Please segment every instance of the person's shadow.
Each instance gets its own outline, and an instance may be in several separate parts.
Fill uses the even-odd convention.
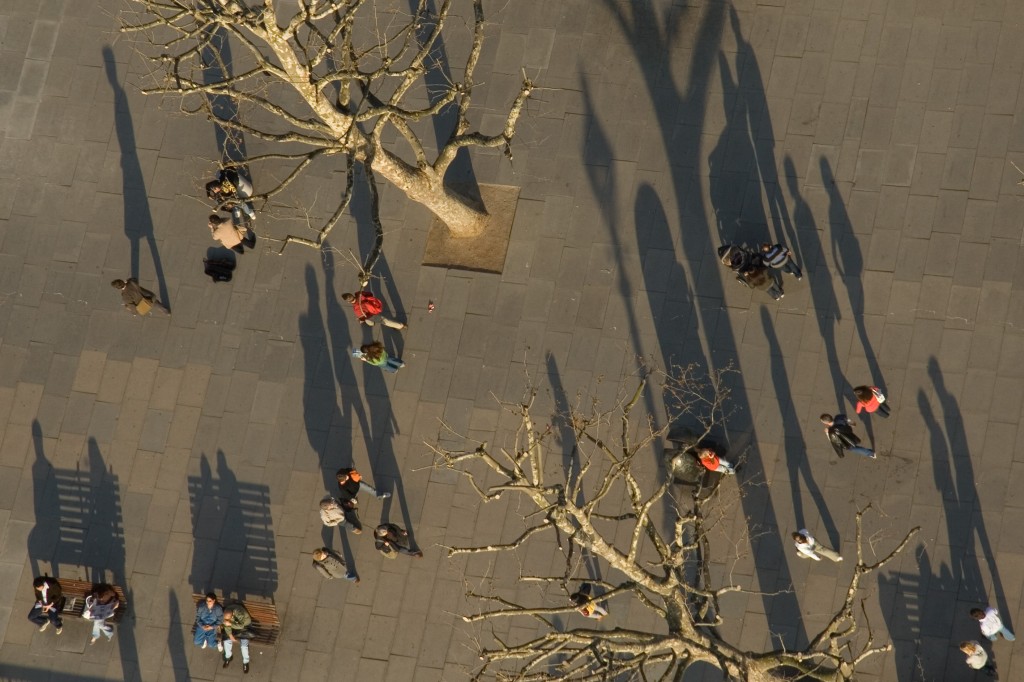
[[[143,174],[137,154],[132,117],[125,90],[119,81],[116,62],[112,49],[104,45],[103,56],[107,78],[114,93],[115,107],[115,127],[121,155],[125,233],[130,243],[130,276],[138,279],[140,271],[140,242],[145,240],[152,258],[160,294],[159,299],[170,309],[171,305],[166,281],[154,233],[154,227]]]

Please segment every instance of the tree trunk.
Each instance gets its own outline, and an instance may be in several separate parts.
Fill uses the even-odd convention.
[[[425,169],[413,167],[386,149],[378,148],[372,157],[371,168],[391,182],[411,199],[423,205],[447,226],[453,236],[459,238],[470,238],[478,236],[486,226],[489,216],[483,207],[469,199],[461,196],[445,186],[443,179],[429,167]]]

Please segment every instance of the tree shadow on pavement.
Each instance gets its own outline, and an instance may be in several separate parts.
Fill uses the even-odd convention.
[[[679,211],[679,231],[683,260],[710,265],[711,240],[704,223],[707,213],[700,180],[701,150],[712,76],[722,38],[727,5],[715,3],[698,8],[671,7],[661,22],[648,3],[621,4],[608,0],[603,2],[620,26],[637,59],[654,107],[663,146],[669,154],[672,186]],[[758,485],[740,498],[745,518],[757,520],[759,537],[753,542],[755,571],[761,588],[767,592],[780,588],[787,591],[762,597],[769,628],[785,647],[801,646],[807,641],[797,597],[788,590],[792,583],[770,489]],[[738,362],[738,342],[729,317],[721,305],[725,292],[720,274],[701,272],[692,276],[697,329],[703,329],[711,357],[705,357],[699,339],[684,346],[676,357],[662,349],[663,361],[668,368],[674,363],[700,362],[712,372]],[[730,431],[749,441],[745,478],[763,476],[763,466],[742,373],[735,373],[729,380],[737,416],[730,424]],[[666,74],[665,56],[673,53],[674,46],[692,39],[691,62],[685,86],[676,84],[671,74]],[[650,300],[658,340],[674,338],[666,326],[673,310],[658,310],[654,299]],[[637,202],[661,204],[653,188],[637,196]],[[687,20],[694,26],[692,36],[683,36],[680,31]],[[651,206],[637,206],[635,215],[651,214]],[[671,234],[665,234],[661,241],[674,244]],[[757,69],[756,61],[744,64],[745,69]]]

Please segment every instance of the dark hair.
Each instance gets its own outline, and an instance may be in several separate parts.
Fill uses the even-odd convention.
[[[215,180],[207,183],[205,187],[208,198],[213,199],[218,199],[220,191],[221,186],[221,182]]]
[[[978,620],[982,620],[985,616],[985,612],[981,609],[977,608],[972,608],[969,613],[972,617]]]
[[[345,293],[341,295],[342,300],[344,300],[347,302],[351,302],[355,300],[355,295],[351,293]]]
[[[800,542],[804,542],[806,541],[806,537],[801,533],[797,532],[793,532],[792,537],[795,541]]]
[[[209,592],[205,594],[206,599],[212,599],[217,602],[217,597],[215,593],[213,592]]]
[[[579,592],[577,592],[570,595],[569,599],[574,606],[580,607],[584,605],[589,602],[589,599],[584,595]]]
[[[385,352],[383,344],[377,340],[372,343],[361,346],[360,350],[366,357],[373,361],[378,361],[384,356]]]
[[[822,423],[834,421],[833,416],[827,413],[822,413],[819,418]]]
[[[111,282],[111,285],[113,288],[122,289],[128,284],[123,280],[119,279],[116,279]]]
[[[869,402],[873,396],[873,392],[870,387],[864,386],[860,386],[853,389],[854,394],[860,402]]]
[[[228,218],[223,218],[217,214],[210,214],[208,219],[210,223],[216,224],[218,225],[228,221]]]

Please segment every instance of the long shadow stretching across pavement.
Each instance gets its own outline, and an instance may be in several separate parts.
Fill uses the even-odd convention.
[[[138,279],[140,270],[140,242],[144,239],[148,245],[153,262],[161,300],[167,307],[171,306],[167,285],[154,233],[154,227],[143,174],[137,153],[132,117],[125,90],[120,83],[113,51],[108,45],[102,49],[107,78],[114,93],[115,103],[115,127],[121,155],[124,215],[124,231],[130,242],[131,253],[130,276]]]
[[[665,55],[672,54],[682,21],[695,18],[692,8],[672,8],[663,28],[646,2],[624,6],[605,0],[634,50],[653,103],[665,147],[672,151],[672,177],[677,206],[681,207],[680,220],[683,257],[698,261],[709,254],[709,237],[703,225],[707,213],[697,170],[700,160],[701,140],[708,98],[709,81],[723,32],[725,5],[716,4],[706,6],[698,27],[685,91],[663,78]],[[702,327],[715,335],[706,342],[714,349],[710,358],[705,358],[698,342],[687,344],[678,358],[661,348],[666,367],[676,362],[702,362],[710,371],[738,361],[738,343],[727,315],[719,312],[724,292],[720,275],[694,277],[696,296],[693,303]],[[741,497],[744,516],[757,524],[751,535],[767,531],[754,541],[755,568],[760,588],[769,592],[792,583],[783,548],[781,530],[767,486],[757,486]],[[807,642],[798,601],[792,592],[762,597],[769,628],[782,645],[792,648]],[[744,477],[764,477],[749,401],[741,374],[734,375],[732,383],[737,416],[731,425],[736,431],[748,433],[751,440]],[[653,315],[659,340],[671,339],[671,332],[665,329],[665,311],[655,310]],[[650,207],[637,208],[637,215],[650,213]],[[686,126],[676,126],[678,120],[686,120]],[[754,62],[746,68],[758,68]]]

